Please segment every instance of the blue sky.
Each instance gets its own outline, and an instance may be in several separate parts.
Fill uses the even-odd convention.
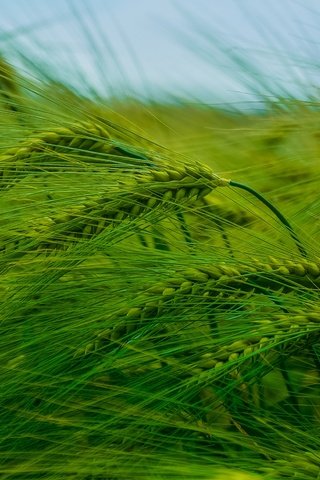
[[[82,88],[89,84],[103,94],[118,93],[128,94],[135,92],[140,95],[152,97],[172,95],[206,103],[243,102],[257,99],[256,93],[267,96],[277,92],[302,96],[306,89],[317,85],[320,38],[318,26],[320,17],[320,2],[316,0],[59,0],[52,1],[41,0],[0,0],[1,13],[0,22],[0,50],[11,54],[17,49],[29,59],[41,62],[62,78]]]

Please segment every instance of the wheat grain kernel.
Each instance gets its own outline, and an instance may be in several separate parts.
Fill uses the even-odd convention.
[[[220,265],[219,267],[221,272],[225,275],[228,276],[232,277],[235,276],[240,275],[240,272],[234,268],[224,265]]]
[[[180,201],[185,198],[187,194],[187,190],[184,188],[180,188],[180,189],[176,191],[175,198],[178,201]]]
[[[17,149],[15,156],[17,158],[27,158],[29,157],[31,153],[29,148],[27,147],[19,147],[21,148]]]
[[[126,315],[129,318],[139,318],[141,317],[142,309],[140,308],[134,307],[129,309]]]
[[[320,312],[314,312],[312,313],[307,313],[307,317],[309,322],[318,323],[320,322]]]
[[[242,340],[240,340],[233,342],[228,348],[228,350],[235,352],[240,352],[242,351],[248,346],[246,342]]]
[[[180,180],[183,176],[184,171],[182,170],[174,169],[176,170],[167,170],[167,172],[171,180],[180,181]]]
[[[214,266],[209,266],[207,267],[200,267],[201,271],[202,271],[208,275],[211,279],[218,280],[221,276],[221,272],[219,268]]]
[[[244,349],[243,354],[244,356],[248,356],[252,355],[255,351],[255,346],[251,345]]]
[[[60,136],[57,132],[51,131],[52,132],[47,131],[49,132],[44,132],[39,135],[39,138],[44,142],[48,144],[51,144],[56,145],[60,140]]]
[[[290,330],[294,332],[298,330],[300,330],[300,329],[299,325],[292,323],[291,322],[290,329]]]
[[[200,360],[197,364],[200,368],[209,369],[215,368],[217,361],[214,359],[202,359],[204,360]]]
[[[203,354],[200,356],[200,359],[204,359],[204,360],[208,359],[212,359],[214,358],[214,354],[212,352],[208,352]]]
[[[303,276],[307,273],[306,272],[303,266],[300,264],[295,263],[291,261],[286,261],[285,263],[289,270],[291,274],[297,275],[299,276]]]
[[[200,271],[200,270],[193,268],[189,268],[184,271],[184,277],[188,280],[192,281],[193,282],[198,282],[200,283],[207,282],[209,277],[208,276],[206,273]]]
[[[106,224],[106,220],[104,218],[100,218],[102,219],[99,219],[98,223],[95,229],[95,233],[98,234],[102,232],[105,228]]]
[[[184,281],[181,285],[179,289],[180,292],[186,294],[190,292],[192,288],[192,282],[188,281]]]
[[[158,201],[155,197],[150,197],[152,198],[149,198],[147,202],[147,206],[151,209],[155,207]]]
[[[279,266],[279,260],[272,256],[268,256],[268,258],[271,264],[278,266]]]
[[[85,348],[84,353],[85,355],[89,354],[95,350],[95,343],[93,342],[91,343],[89,343]]]
[[[306,271],[302,264],[296,264],[295,269],[295,274],[299,276],[304,276],[306,275]]]
[[[305,262],[303,264],[308,274],[316,278],[320,275],[320,269],[318,265],[316,263],[312,262]]]
[[[75,136],[71,141],[69,144],[69,147],[72,148],[76,149],[80,148],[81,144],[83,140],[84,139],[80,136]]]
[[[295,315],[294,318],[294,322],[298,324],[298,325],[302,325],[307,323],[308,320],[306,316],[304,315]]]
[[[229,361],[231,362],[236,361],[239,357],[239,353],[231,353],[228,358]]]
[[[152,171],[152,174],[155,180],[162,182],[168,182],[171,180],[169,175],[167,171]]]
[[[171,285],[175,287],[180,287],[184,281],[185,281],[183,277],[178,277],[178,276],[176,277],[172,277],[167,279],[167,281],[166,281],[168,285]]]
[[[183,185],[188,185],[193,186],[195,184],[195,180],[194,177],[188,176],[189,175],[185,176],[181,179],[179,183]]]
[[[33,138],[28,142],[28,146],[29,148],[32,152],[36,152],[43,151],[43,150],[45,146],[45,142],[40,138]]]
[[[61,213],[54,217],[54,222],[55,224],[66,223],[75,218],[68,213]]]
[[[224,362],[220,361],[218,361],[215,366],[214,368],[217,369],[219,369],[224,366]]]
[[[6,163],[8,161],[12,161],[12,155],[1,155],[0,158],[0,162],[2,163]]]
[[[57,127],[53,130],[59,135],[59,139],[61,142],[61,138],[65,137],[69,137],[72,136],[73,138],[74,133],[70,128],[64,127]]]
[[[171,296],[175,295],[176,291],[174,288],[165,288],[162,293],[163,296]]]
[[[278,332],[274,335],[273,339],[275,343],[282,342],[282,340],[283,340],[285,336],[285,332],[281,330],[280,331],[276,331]]]
[[[262,348],[271,341],[270,340],[268,337],[262,337],[259,342],[260,349],[261,348]]]
[[[288,268],[284,266],[280,266],[277,270],[277,274],[278,273],[282,275],[286,276],[290,274],[290,272]]]
[[[195,188],[192,188],[188,194],[188,198],[191,200],[196,200],[198,197],[200,190],[198,188],[194,187]]]
[[[172,200],[173,196],[173,191],[171,190],[167,190],[163,195],[162,197],[163,201],[167,201],[167,202],[171,200]]]

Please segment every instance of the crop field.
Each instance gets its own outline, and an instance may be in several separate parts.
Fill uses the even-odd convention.
[[[313,480],[320,479],[320,198],[320,120],[318,102],[279,98],[266,103],[263,111],[240,111],[183,102],[155,102],[122,98],[93,98],[51,78],[25,74],[4,57],[0,58],[0,381],[0,478],[4,480],[280,480],[284,479]]]

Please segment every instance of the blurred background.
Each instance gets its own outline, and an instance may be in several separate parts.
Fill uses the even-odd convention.
[[[134,97],[163,102],[185,99],[189,102],[217,105],[236,104],[241,108],[256,108],[263,99],[276,97],[309,98],[316,99],[318,91],[320,38],[319,33],[320,5],[317,0],[182,0],[58,0],[52,2],[38,0],[1,0],[0,35],[0,52],[30,75],[46,75],[81,91],[84,95],[110,97]]]

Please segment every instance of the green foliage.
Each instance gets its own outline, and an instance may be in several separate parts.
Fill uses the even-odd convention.
[[[118,480],[183,478],[213,480],[231,479],[244,480],[293,478],[312,479],[319,478],[319,392],[320,264],[317,240],[319,233],[318,113],[297,102],[292,111],[233,116],[205,107],[116,104],[116,112],[57,85],[33,84],[2,64],[2,111],[0,127],[1,321],[1,478],[9,480],[27,479]],[[249,184],[275,204],[297,235],[291,236],[276,216],[255,198],[230,187],[224,178]],[[297,237],[304,250],[297,248]],[[172,128],[179,133],[167,135]]]

